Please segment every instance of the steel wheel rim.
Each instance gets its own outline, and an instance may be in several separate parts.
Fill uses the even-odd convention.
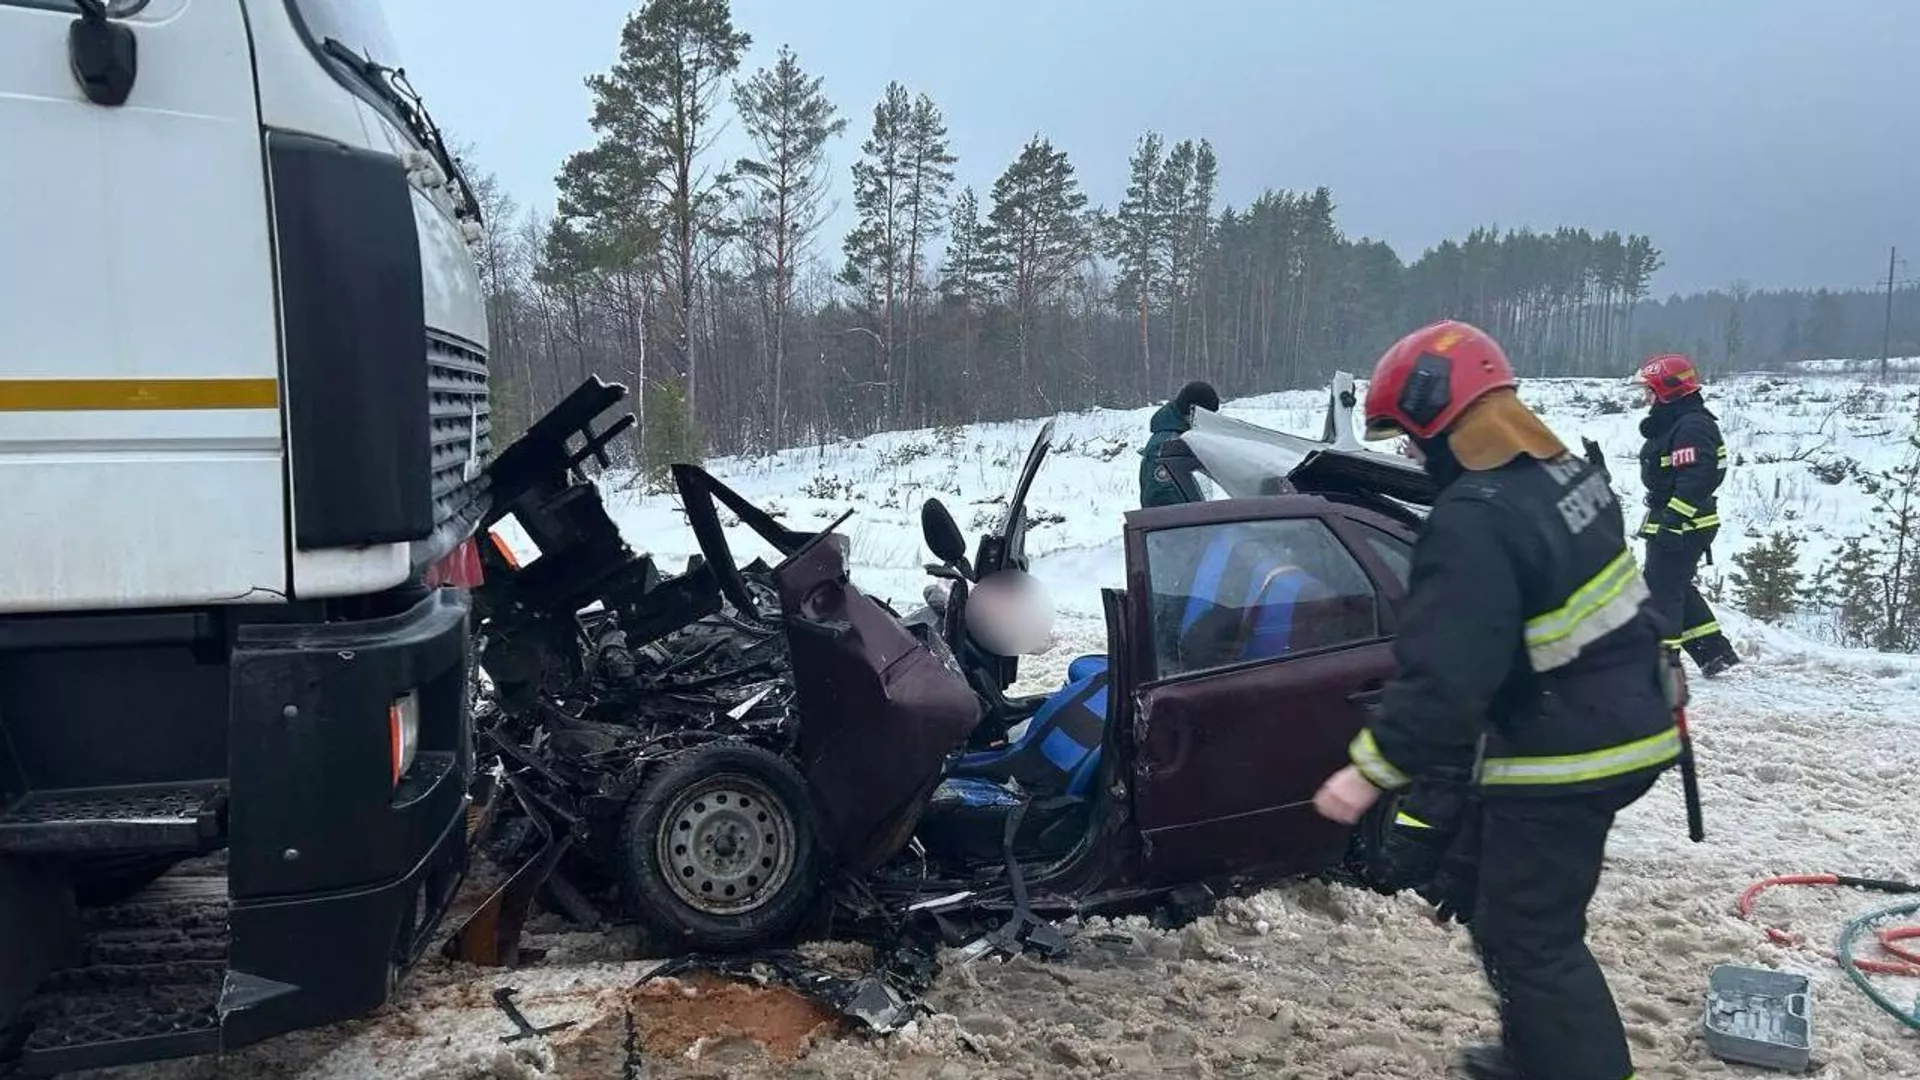
[[[656,839],[657,860],[672,891],[685,904],[706,915],[740,915],[763,906],[784,887],[794,872],[798,832],[789,812],[766,784],[751,776],[734,773],[704,778],[675,797],[663,815]]]

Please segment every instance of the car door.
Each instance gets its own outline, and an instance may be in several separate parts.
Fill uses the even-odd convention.
[[[1030,524],[1026,503],[1036,476],[1050,452],[1055,426],[1054,419],[1047,419],[1037,434],[1018,474],[999,522],[992,532],[983,534],[978,542],[974,564],[975,582],[982,581],[1001,570],[1012,569],[1024,571],[1029,565],[1024,543]],[[977,662],[997,680],[999,690],[1004,691],[1018,681],[1019,657],[999,656],[980,648],[977,655],[968,658],[968,662]]]
[[[1347,762],[1346,748],[1393,668],[1390,642],[1393,616],[1375,557],[1360,558],[1337,524],[1339,508],[1319,498],[1238,499],[1141,511],[1128,516],[1126,554],[1133,623],[1128,658],[1139,685],[1134,709],[1134,807],[1150,878],[1166,883],[1241,871],[1304,872],[1335,865],[1343,852],[1348,830],[1317,815],[1310,802],[1321,781]]]

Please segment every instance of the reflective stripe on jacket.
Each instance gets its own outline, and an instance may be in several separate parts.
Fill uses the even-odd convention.
[[[1728,452],[1714,415],[1695,394],[1676,402],[1654,407],[1640,427],[1646,439],[1640,452],[1641,475],[1646,491],[1647,516],[1640,529],[1642,536],[1718,529],[1717,492],[1727,474]]]
[[[1367,727],[1350,745],[1350,759],[1376,786],[1394,790],[1436,770],[1478,763],[1480,781],[1489,794],[1532,794],[1591,789],[1662,769],[1677,758],[1681,743],[1660,684],[1660,645],[1647,609],[1648,591],[1626,542],[1622,510],[1602,474],[1577,457],[1566,454],[1546,463],[1522,456],[1494,470],[1467,473],[1443,490],[1422,530],[1414,556],[1407,606],[1394,648],[1398,667]]]

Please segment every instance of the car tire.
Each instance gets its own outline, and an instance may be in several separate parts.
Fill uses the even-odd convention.
[[[821,879],[822,861],[805,782],[796,769],[781,757],[747,744],[728,742],[695,748],[668,760],[653,772],[627,807],[617,855],[622,895],[628,911],[678,946],[699,951],[742,951],[773,945],[792,933],[811,905]]]

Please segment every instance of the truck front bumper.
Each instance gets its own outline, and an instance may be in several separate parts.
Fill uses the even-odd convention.
[[[220,1005],[221,1046],[231,1049],[285,1032],[362,1016],[386,1002],[401,973],[420,957],[466,872],[465,810],[473,763],[467,692],[470,659],[469,600],[461,590],[434,589],[401,615],[359,622],[243,629],[233,654],[229,840],[230,954]],[[408,692],[419,695],[418,748],[408,769],[396,781],[389,705]]]

